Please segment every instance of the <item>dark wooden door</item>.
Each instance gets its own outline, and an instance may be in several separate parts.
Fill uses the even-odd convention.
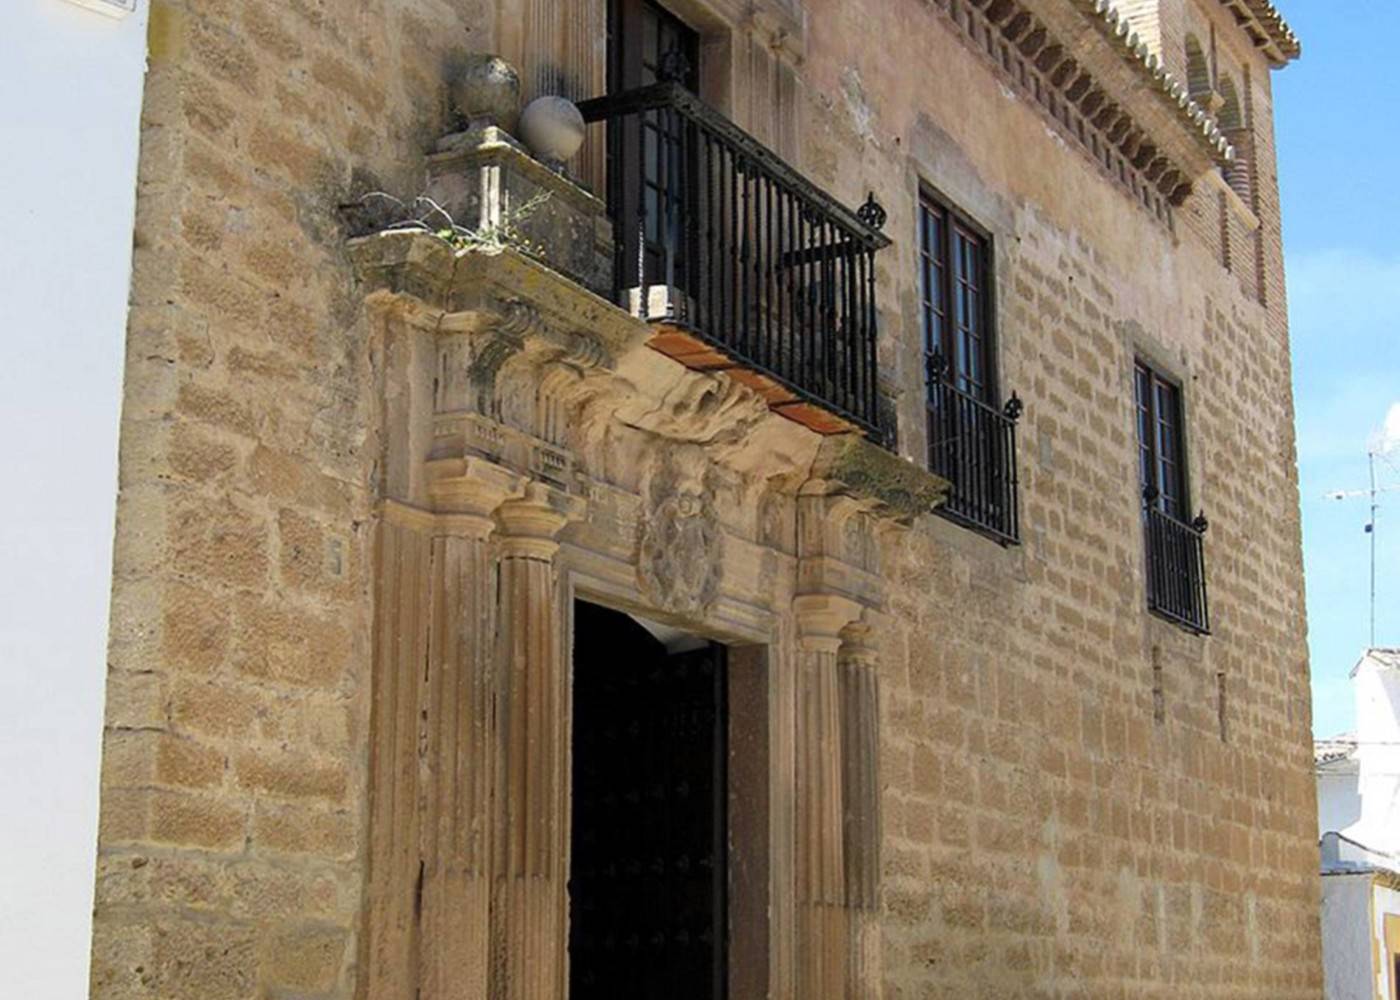
[[[624,118],[609,134],[610,206],[619,219],[621,235],[618,248],[619,288],[659,285],[688,288],[688,242],[684,227],[697,192],[694,139],[688,136],[685,120],[674,112],[662,109]],[[609,23],[609,93],[618,94],[672,78],[694,92],[698,89],[699,36],[683,22],[652,0],[611,0]]]
[[[572,831],[570,890],[570,1000],[719,1000],[726,995],[726,693],[724,649],[716,644],[674,655],[629,616],[580,602],[575,610]]]

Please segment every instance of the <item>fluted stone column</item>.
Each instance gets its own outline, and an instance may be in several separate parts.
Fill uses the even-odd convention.
[[[386,505],[377,529],[375,597],[376,616],[370,727],[370,799],[367,912],[363,951],[369,1000],[385,1000],[417,993],[419,972],[417,949],[421,936],[415,892],[420,861],[418,745],[420,740],[421,665],[426,657],[426,614],[430,603],[428,586],[433,515],[393,503]]]
[[[490,807],[493,776],[491,764],[496,578],[491,542],[496,507],[517,487],[516,477],[478,462],[464,478],[435,481],[432,492],[438,510],[432,542],[428,650],[420,700],[422,723],[419,764],[421,796],[421,887],[420,1000],[475,1000],[486,995],[490,967],[489,928],[491,887],[489,859]]]
[[[490,540],[496,526],[492,513],[505,497],[519,491],[518,477],[488,463],[466,462],[432,484],[436,513],[388,500],[378,527],[374,675],[372,692],[368,919],[365,928],[367,997],[372,1000],[417,996],[422,1000],[474,1000],[485,995],[489,965],[489,805],[492,781],[490,728],[494,640],[495,572]]]
[[[852,1000],[876,1000],[881,994],[880,903],[880,845],[881,841],[879,763],[879,692],[876,650],[871,626],[855,621],[842,630],[838,661],[841,713],[842,777],[844,817],[843,844],[846,902],[849,912],[847,983],[843,996]]]
[[[578,501],[543,485],[531,484],[522,497],[506,501],[495,514],[499,529],[499,569],[495,667],[494,796],[492,826],[491,971],[487,996],[493,1000],[561,1000],[565,991],[566,899],[567,669],[564,659],[555,558],[558,532],[577,514]]]
[[[794,948],[796,996],[831,999],[844,996],[850,950],[846,884],[840,672],[838,666],[841,631],[860,610],[849,600],[825,595],[803,595],[793,602],[798,626],[795,703],[796,803],[795,857],[796,939]]]

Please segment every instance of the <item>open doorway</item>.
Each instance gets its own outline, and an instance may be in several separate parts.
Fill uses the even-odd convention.
[[[651,1000],[720,1000],[727,995],[727,759],[728,751],[727,660],[724,646],[580,601],[575,606],[572,753],[572,824],[570,892],[570,1000]]]

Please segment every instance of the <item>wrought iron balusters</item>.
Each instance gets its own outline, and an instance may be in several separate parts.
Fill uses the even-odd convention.
[[[1015,393],[1000,410],[952,384],[945,359],[937,352],[927,357],[929,469],[950,482],[949,494],[939,513],[983,532],[1006,544],[1019,544],[1019,516],[1016,427],[1024,405]]]
[[[1204,536],[1210,524],[1202,514],[1189,524],[1160,509],[1154,489],[1144,492],[1144,512],[1147,558],[1147,593],[1149,609],[1163,617],[1199,634],[1208,634],[1210,630],[1209,612],[1204,560]]]
[[[610,192],[640,189],[638,199],[613,200],[619,263],[615,279],[619,301],[636,301],[645,318],[685,325],[739,366],[764,374],[801,400],[814,403],[882,442],[876,368],[875,253],[891,242],[878,231],[886,213],[871,196],[857,212],[846,209],[754,138],[673,80],[580,104],[586,121],[608,123]]]

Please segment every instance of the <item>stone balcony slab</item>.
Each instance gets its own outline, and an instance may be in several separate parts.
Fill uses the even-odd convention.
[[[804,493],[849,497],[875,516],[905,523],[943,502],[948,482],[837,423],[834,414],[795,414],[796,401],[776,387],[757,384],[762,375],[740,369],[719,356],[710,366],[684,363],[660,345],[673,342],[677,331],[638,319],[562,274],[515,250],[458,250],[433,234],[417,231],[391,231],[350,241],[350,252],[368,299],[439,335],[467,334],[475,346],[455,364],[444,358],[438,391],[439,432],[453,434],[482,388],[465,386],[510,357],[529,357],[541,364],[563,366],[592,378],[594,402],[625,425],[675,441],[721,448],[732,467],[805,483]],[[493,419],[488,407],[471,421],[471,441],[482,441],[482,426]],[[569,458],[562,449],[554,464],[564,469]],[[520,471],[538,475],[533,458]],[[463,437],[465,451],[481,451]]]

